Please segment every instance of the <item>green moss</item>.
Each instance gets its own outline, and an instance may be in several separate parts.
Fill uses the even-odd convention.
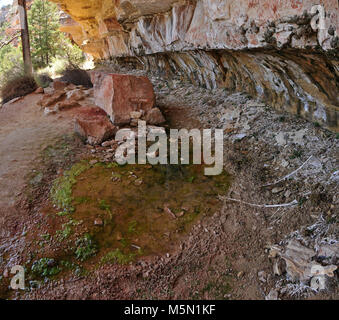
[[[74,203],[75,207],[77,205],[89,203],[92,200],[88,197],[84,196],[85,197],[78,197],[74,199]]]
[[[51,197],[54,204],[59,208],[64,210],[65,212],[70,211],[74,211],[71,205],[73,200],[72,195],[72,189],[73,185],[77,182],[76,178],[90,167],[89,163],[85,160],[74,165],[70,170],[66,171],[62,177],[56,179],[52,186],[51,193]]]
[[[129,234],[136,233],[137,223],[138,225],[137,221],[134,220],[130,222],[128,226],[128,232]]]
[[[94,240],[90,234],[85,234],[84,236],[76,241],[76,248],[77,246],[75,253],[76,258],[81,261],[85,261],[91,257],[96,255],[98,250],[97,245]]]
[[[68,224],[64,224],[62,230],[58,230],[56,233],[58,237],[59,241],[63,241],[67,239],[71,234],[72,233],[72,229],[70,225]]]
[[[115,249],[117,250],[111,251],[104,256],[101,260],[102,263],[110,263],[127,264],[134,261],[135,258],[137,254],[135,253],[124,254],[120,249]]]
[[[209,281],[206,285],[202,290],[202,292],[203,296],[207,291],[211,299],[212,298],[217,300],[221,300],[225,299],[225,295],[229,294],[231,291],[230,279],[227,278],[229,277],[225,277],[217,281]]]
[[[63,261],[60,261],[60,265],[66,269],[69,270],[73,271],[75,275],[80,276],[84,274],[84,269],[80,266],[79,265],[74,263],[70,261],[65,260],[61,260]]]
[[[62,226],[62,230],[58,230],[56,233],[58,237],[59,241],[63,241],[67,239],[72,233],[72,226],[76,226],[80,224],[81,222],[74,219],[70,219],[68,222],[63,224]]]
[[[49,234],[43,234],[42,236],[41,234],[41,238],[42,238],[47,241],[50,241],[51,239],[51,235]]]
[[[34,274],[41,277],[48,277],[56,275],[62,270],[56,264],[55,260],[50,258],[41,258],[33,263],[31,270],[33,274]]]
[[[99,203],[99,208],[102,210],[106,211],[110,211],[111,207],[105,200],[100,200]]]

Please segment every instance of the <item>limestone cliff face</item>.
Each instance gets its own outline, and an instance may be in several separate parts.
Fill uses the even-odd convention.
[[[276,107],[296,113],[336,129],[338,125],[338,109],[339,101],[338,92],[339,64],[338,59],[339,37],[339,9],[337,0],[322,0],[317,2],[320,6],[317,11],[312,0],[117,0],[52,0],[60,5],[62,10],[69,14],[71,18],[64,21],[63,30],[71,34],[74,40],[87,52],[99,59],[115,58],[119,63],[129,63],[170,76],[180,76],[208,88],[223,86],[231,90],[243,90],[267,100]]]

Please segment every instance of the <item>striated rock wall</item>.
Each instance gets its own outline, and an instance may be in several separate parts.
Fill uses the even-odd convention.
[[[63,30],[71,34],[73,38],[84,50],[98,59],[108,60],[113,57],[120,63],[128,63],[168,76],[177,75],[209,88],[222,86],[235,91],[246,91],[265,100],[278,108],[299,114],[336,130],[338,126],[338,92],[339,66],[338,59],[339,37],[339,9],[337,0],[320,0],[316,2],[323,7],[315,9],[313,0],[120,0],[52,0],[60,5],[62,10],[69,14],[71,18],[64,22]]]

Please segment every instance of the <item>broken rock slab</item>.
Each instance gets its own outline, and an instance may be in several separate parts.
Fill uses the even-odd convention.
[[[275,274],[280,274],[276,270],[278,264],[280,259],[284,260],[286,267],[286,272],[290,278],[294,281],[299,281],[305,283],[314,277],[321,275],[323,276],[334,277],[334,272],[338,267],[334,265],[323,266],[316,262],[317,254],[315,250],[306,247],[302,245],[299,241],[293,239],[288,242],[285,248],[272,247],[270,254],[271,257],[276,257],[274,258],[279,259],[274,261],[274,270]]]
[[[75,121],[75,132],[81,136],[88,143],[91,145],[98,145],[111,138],[115,135],[117,131],[117,127],[112,124],[107,115],[103,110],[98,107],[81,107],[78,111]]]
[[[155,105],[155,95],[152,84],[147,77],[129,75],[98,72],[91,72],[91,79],[94,86],[94,96],[95,104],[104,110],[108,114],[115,125],[124,125],[130,123],[130,114],[134,111],[142,111],[146,112],[152,109]]]
[[[48,94],[43,95],[39,103],[42,107],[47,108],[45,107],[50,107],[63,100],[66,96],[65,92],[61,91],[55,91],[55,92]]]

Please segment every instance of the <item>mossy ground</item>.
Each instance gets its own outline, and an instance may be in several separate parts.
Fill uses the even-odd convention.
[[[30,265],[33,277],[40,276],[53,277],[66,270],[78,271],[90,262],[91,267],[106,264],[128,264],[143,256],[167,253],[174,249],[178,240],[184,236],[199,217],[213,213],[222,205],[217,198],[218,193],[226,193],[230,179],[226,173],[215,177],[203,176],[203,166],[171,165],[128,165],[122,166],[112,163],[98,163],[90,166],[89,161],[79,161],[55,180],[50,191],[50,198],[54,208],[50,207],[48,215],[52,216],[54,223],[59,226],[54,233],[41,235],[38,244],[43,253],[43,248],[57,244],[61,249],[53,260],[53,268],[42,266],[37,273],[36,266],[51,259],[42,253],[34,257]]]

